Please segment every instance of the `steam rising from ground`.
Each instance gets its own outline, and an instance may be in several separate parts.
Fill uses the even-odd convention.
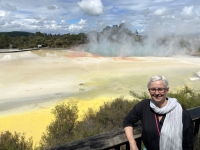
[[[164,56],[183,55],[187,54],[188,55],[194,55],[200,48],[200,36],[197,34],[184,34],[173,35],[166,33],[160,32],[163,30],[155,30],[147,35],[138,35],[127,28],[124,23],[119,25],[117,25],[110,27],[106,27],[103,31],[99,33],[94,31],[89,33],[88,34],[89,43],[86,45],[85,51],[105,56],[120,56],[124,57],[129,56]]]

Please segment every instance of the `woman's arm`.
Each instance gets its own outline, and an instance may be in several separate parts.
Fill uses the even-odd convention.
[[[133,128],[134,124],[138,122],[140,120],[141,120],[142,113],[143,107],[143,101],[140,101],[140,102],[136,104],[133,108],[127,115],[124,119],[123,124],[123,126],[125,133],[130,145],[130,150],[138,150],[138,148],[136,144],[136,142],[134,138],[133,132]]]
[[[125,133],[130,145],[130,150],[138,150],[138,148],[136,144],[136,142],[134,138],[133,131],[133,127],[132,126],[128,126],[124,128]]]

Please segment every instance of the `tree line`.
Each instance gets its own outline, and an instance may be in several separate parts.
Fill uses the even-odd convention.
[[[23,49],[39,47],[37,46],[40,45],[43,47],[56,48],[68,48],[74,46],[80,45],[81,44],[85,44],[87,41],[87,36],[85,33],[73,34],[69,34],[71,33],[60,35],[61,34],[56,34],[54,35],[45,33],[37,32],[33,33],[23,32],[4,32],[0,33],[0,49],[12,49],[10,48],[19,49]]]

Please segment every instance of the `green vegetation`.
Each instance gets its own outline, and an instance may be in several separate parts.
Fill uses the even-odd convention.
[[[12,133],[8,131],[4,131],[3,133],[3,130],[0,134],[0,150],[32,150],[33,143],[32,138],[29,138],[27,141],[25,138],[25,134],[21,134],[21,133],[14,132],[14,134],[12,134]]]
[[[170,97],[174,97],[178,99],[178,100],[186,109],[195,107],[200,106],[200,91],[197,91],[193,90],[187,86],[184,86],[182,89],[176,92],[172,92],[168,93],[169,98]]]
[[[52,122],[50,124],[47,128],[47,132],[45,133],[43,133],[43,135],[41,139],[40,146],[43,149],[64,143],[66,141],[71,141],[75,140],[76,124],[78,117],[77,112],[78,114],[78,109],[76,105],[76,104],[67,104],[62,103],[62,104],[55,106],[55,107],[52,111],[55,117],[55,120]]]
[[[103,106],[100,106],[99,110],[100,111],[96,112],[91,108],[89,108],[88,111],[83,118],[82,121],[78,121],[78,109],[76,104],[67,104],[63,103],[59,105],[56,106],[52,111],[55,117],[55,121],[51,122],[47,129],[46,133],[44,133],[41,139],[40,145],[39,149],[43,149],[48,148],[64,143],[73,141],[94,135],[108,131],[113,130],[111,129],[119,128],[122,126],[122,122],[125,115],[129,112],[133,105],[134,105],[139,101],[131,101],[125,100],[121,97],[116,99],[112,102],[105,102]]]
[[[121,97],[117,98],[110,102],[106,102],[102,105],[96,113],[94,109],[90,108],[89,107],[88,111],[82,119],[82,121],[78,120],[78,108],[76,103],[66,103],[68,104],[63,103],[56,106],[52,111],[53,115],[54,113],[55,120],[51,122],[47,128],[46,132],[44,132],[40,142],[40,146],[34,149],[42,150],[62,144],[80,139],[94,135],[122,127],[122,122],[127,113],[132,109],[132,107],[142,99],[149,98],[148,92],[144,92],[140,94],[135,93],[134,91],[130,91],[130,95],[133,95],[133,100],[128,100]],[[168,97],[176,97],[179,101],[184,107],[189,108],[200,106],[200,91],[195,91],[186,86],[176,92],[172,92],[168,93]],[[11,150],[16,147],[20,145],[27,145],[27,147],[20,150],[29,150],[32,145],[32,140],[25,142],[24,134],[20,139],[18,134],[13,135],[7,130],[6,134],[9,140],[5,140],[5,135],[1,133],[0,138],[0,150],[4,145],[4,150]],[[12,137],[17,137],[15,141]],[[19,140],[20,141],[25,144],[20,144]],[[18,150],[17,148],[14,150]]]
[[[6,49],[11,48],[24,49],[38,47],[38,45],[41,45],[42,47],[57,48],[68,48],[74,46],[75,46],[86,43],[87,41],[87,39],[86,34],[82,33],[76,34],[71,34],[55,35],[38,32],[34,33],[22,32],[7,32],[5,33],[0,33],[0,49]]]

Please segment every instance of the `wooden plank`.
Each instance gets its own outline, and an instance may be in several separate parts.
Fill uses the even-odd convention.
[[[199,107],[191,108],[192,109],[187,109],[189,114],[190,114],[191,117],[193,121],[198,120],[196,119],[200,119],[200,105]]]
[[[101,150],[110,148],[120,144],[121,145],[125,144],[128,142],[126,136],[124,132],[124,129],[120,128],[120,129],[113,130],[105,133],[100,134],[83,139],[65,144],[52,148],[46,150],[49,150],[85,150]],[[141,126],[134,128],[134,134],[135,138],[140,138],[141,136]]]

